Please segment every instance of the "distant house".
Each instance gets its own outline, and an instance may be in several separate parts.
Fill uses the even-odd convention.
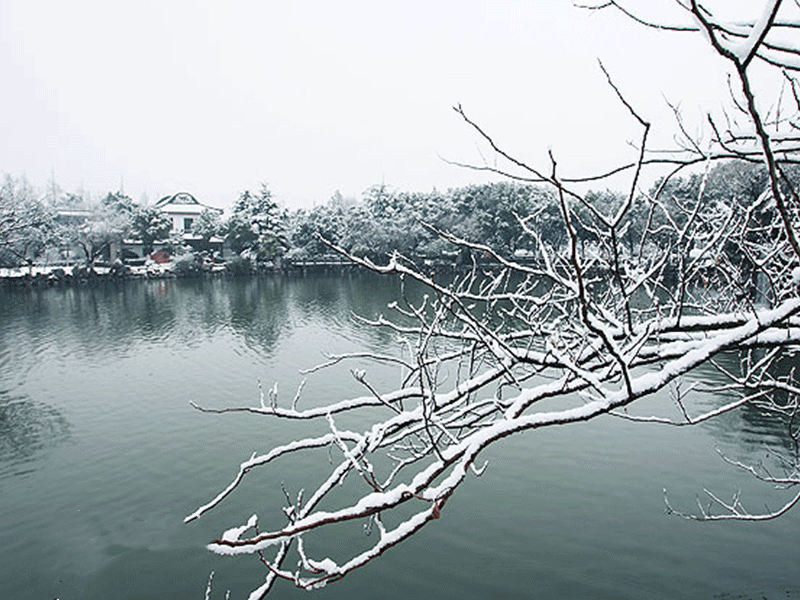
[[[204,210],[214,211],[221,215],[223,210],[218,208],[202,204],[193,196],[186,192],[180,192],[173,195],[161,198],[154,206],[169,216],[172,220],[173,227],[172,233],[182,233],[187,240],[191,238],[194,223],[199,217]]]
[[[174,237],[179,235],[185,244],[197,249],[201,247],[202,238],[193,234],[193,226],[205,209],[222,215],[222,209],[202,204],[192,195],[186,192],[181,192],[161,198],[153,206],[168,216],[172,223],[171,235]],[[143,245],[140,240],[125,240],[123,258],[144,257]],[[156,251],[163,250],[169,247],[171,243],[169,239],[155,241],[152,248]],[[210,243],[211,248],[217,250],[222,248],[223,240],[219,238],[211,238]]]

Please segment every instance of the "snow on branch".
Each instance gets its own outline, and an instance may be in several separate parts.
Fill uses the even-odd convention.
[[[648,132],[653,127],[624,95],[624,82],[607,81],[627,112],[643,129],[636,160],[586,178],[562,178],[555,156],[540,166],[510,155],[488,129],[472,120],[459,104],[454,109],[463,122],[497,157],[496,164],[458,162],[464,166],[538,184],[541,201],[530,214],[510,209],[507,218],[518,236],[504,247],[488,235],[423,223],[428,231],[466,260],[445,278],[395,251],[382,260],[359,254],[352,245],[319,239],[357,266],[401,280],[401,288],[386,314],[357,316],[362,324],[383,329],[400,350],[330,355],[318,366],[298,365],[306,378],[320,378],[347,363],[355,388],[366,388],[366,395],[308,398],[302,383],[291,400],[282,402],[275,387],[259,393],[248,406],[193,407],[207,413],[247,412],[265,418],[297,421],[306,433],[252,455],[220,492],[185,518],[190,523],[224,503],[254,469],[272,469],[279,476],[290,460],[315,460],[327,449],[322,475],[294,499],[282,488],[285,504],[276,519],[261,515],[224,531],[208,548],[223,555],[255,554],[267,574],[250,598],[263,598],[279,579],[312,590],[336,581],[372,561],[435,519],[448,527],[446,503],[476,468],[482,452],[507,437],[610,415],[643,424],[693,426],[749,405],[768,412],[786,429],[787,443],[770,469],[723,457],[728,465],[791,494],[776,510],[750,511],[738,491],[730,501],[709,490],[694,512],[672,506],[665,492],[667,513],[694,519],[759,521],[778,517],[800,503],[800,388],[795,363],[800,347],[800,127],[798,83],[786,65],[779,67],[789,101],[770,110],[774,97],[751,79],[749,69],[754,60],[771,69],[776,55],[800,56],[800,45],[783,33],[798,31],[800,6],[769,0],[757,22],[723,22],[693,0],[679,4],[688,25],[658,25],[613,0],[592,8],[614,10],[636,24],[671,32],[703,33],[731,68],[731,109],[720,118],[709,116],[711,142],[693,139],[675,104],[677,148],[654,147]],[[623,192],[582,192],[572,186],[626,173],[631,177]],[[398,369],[400,385],[386,390],[368,375],[370,364]],[[349,528],[365,532],[362,545],[319,544],[319,539]],[[714,386],[682,383],[706,365],[725,380]],[[411,283],[428,291],[419,301],[411,302],[404,291]],[[659,408],[651,413],[640,408],[642,398],[654,398]]]

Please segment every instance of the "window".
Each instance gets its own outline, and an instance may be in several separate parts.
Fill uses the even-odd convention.
[[[183,229],[184,233],[191,233],[194,219],[190,218],[186,217],[188,218],[184,218],[183,225]]]

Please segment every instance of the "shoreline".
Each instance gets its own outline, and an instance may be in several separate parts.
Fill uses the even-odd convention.
[[[174,263],[153,263],[140,266],[122,265],[110,267],[106,265],[90,267],[80,266],[44,266],[0,268],[0,288],[53,287],[100,284],[111,282],[145,280],[184,279],[193,279],[226,277],[256,277],[275,274],[303,274],[307,272],[342,272],[365,268],[360,265],[348,262],[335,263],[328,261],[317,263],[311,262],[293,263],[277,266],[272,264],[259,266],[247,272],[231,269],[225,264],[217,264],[207,267],[183,271],[176,269]]]

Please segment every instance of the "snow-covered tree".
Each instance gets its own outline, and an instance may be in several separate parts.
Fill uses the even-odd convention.
[[[130,234],[133,238],[141,241],[143,245],[143,250],[146,255],[152,253],[154,242],[168,238],[172,227],[172,222],[169,216],[157,208],[150,206],[137,206],[134,211],[132,220],[130,226]]]
[[[23,263],[31,264],[44,250],[52,240],[53,226],[53,213],[37,197],[32,187],[24,180],[17,180],[6,174],[0,187],[0,261],[5,264],[12,265]]]
[[[138,206],[133,199],[122,192],[110,192],[99,202],[102,209],[122,218],[128,217],[129,218],[135,213]]]
[[[87,202],[81,196],[73,194],[65,197],[65,202],[57,204],[55,208],[58,212],[56,234],[60,242],[80,249],[87,266],[92,266],[99,257],[109,254],[110,245],[121,242],[130,229],[137,207],[130,198],[121,193],[109,193],[98,203]]]
[[[259,260],[270,260],[283,253],[288,246],[286,234],[286,218],[278,205],[273,199],[267,184],[263,184],[257,195],[247,191],[243,192],[235,203],[232,214],[226,225],[226,239],[236,254],[247,250]]]
[[[185,519],[188,523],[215,508],[255,469],[268,468],[286,456],[329,448],[330,471],[312,490],[285,490],[284,523],[262,526],[256,517],[223,533],[209,548],[221,554],[252,554],[265,569],[264,580],[250,598],[264,597],[278,578],[310,590],[338,580],[416,533],[430,521],[447,517],[447,502],[469,476],[482,473],[481,452],[508,436],[595,419],[603,414],[644,423],[691,426],[752,403],[785,424],[793,443],[770,450],[771,462],[751,466],[730,461],[768,483],[792,490],[777,508],[751,513],[744,498],[724,499],[712,489],[698,508],[673,507],[666,495],[667,512],[697,519],[763,520],[780,516],[800,501],[797,416],[800,394],[796,365],[800,333],[800,201],[790,167],[800,161],[800,46],[798,3],[764,0],[765,10],[758,20],[723,21],[693,0],[676,2],[684,21],[673,24],[652,23],[610,0],[596,10],[618,10],[641,25],[702,35],[729,67],[731,99],[726,115],[709,114],[706,143],[700,144],[678,122],[675,148],[650,147],[652,125],[624,95],[624,87],[609,76],[609,91],[641,131],[635,160],[612,171],[630,175],[625,193],[588,197],[579,188],[604,177],[565,179],[555,156],[539,166],[513,157],[458,105],[456,113],[492,153],[492,163],[471,164],[472,168],[547,187],[557,200],[565,243],[550,243],[537,226],[537,214],[516,215],[536,257],[523,265],[488,243],[438,231],[450,243],[491,257],[501,268],[487,273],[476,267],[446,286],[396,254],[380,265],[336,247],[367,268],[421,282],[431,293],[418,303],[401,296],[393,318],[377,317],[373,325],[393,331],[407,346],[403,356],[371,356],[376,361],[397,363],[404,371],[403,383],[395,390],[378,389],[364,368],[351,371],[363,395],[325,400],[303,409],[300,391],[287,403],[274,390],[252,406],[202,410],[213,412],[245,411],[267,418],[306,420],[313,432],[246,459],[228,487]],[[692,368],[710,363],[728,379],[724,402],[708,408],[702,388],[675,385],[674,403],[653,415],[638,401],[679,382]],[[749,193],[708,187],[715,164],[722,161],[733,171],[763,164],[763,176],[745,178]],[[374,531],[363,543],[321,552],[316,542],[335,526],[345,524]],[[755,65],[764,72],[772,69],[784,94],[751,77]],[[670,170],[654,189],[643,189],[644,173],[668,165]],[[342,425],[354,411],[371,424],[356,432]],[[686,185],[676,183],[679,175],[699,169]],[[641,227],[631,231],[632,215],[639,214]],[[336,356],[328,364],[365,358]],[[582,246],[579,231],[590,237]]]
[[[216,210],[204,209],[193,224],[192,229],[193,234],[201,237],[202,241],[203,249],[209,250],[211,239],[221,235],[223,231],[223,225],[220,214]]]

